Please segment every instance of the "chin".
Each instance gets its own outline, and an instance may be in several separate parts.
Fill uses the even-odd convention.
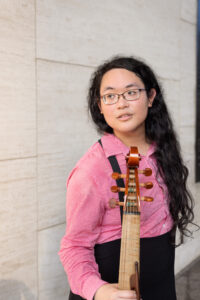
[[[112,130],[115,132],[119,134],[123,134],[128,135],[134,134],[133,135],[138,133],[140,132],[142,133],[145,129],[144,123],[142,124],[137,125],[139,126],[121,126],[120,128],[114,129]]]

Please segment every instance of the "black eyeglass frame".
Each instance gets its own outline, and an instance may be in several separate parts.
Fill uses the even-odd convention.
[[[120,96],[122,96],[124,100],[125,99],[127,101],[137,101],[139,99],[141,91],[146,91],[146,89],[144,88],[136,88],[138,89],[134,89],[128,90],[124,92],[119,94],[117,93],[108,93],[99,97],[103,100],[104,104],[108,105],[112,105],[117,103],[119,100]],[[127,98],[123,95],[127,93],[127,92],[131,92],[129,91],[139,91],[138,97],[137,98],[132,100],[126,99]],[[104,98],[108,95],[109,95],[112,94],[116,96],[118,96],[117,102],[116,100],[114,103],[108,103],[106,102],[106,98]]]

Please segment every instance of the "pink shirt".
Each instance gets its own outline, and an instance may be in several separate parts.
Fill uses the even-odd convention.
[[[67,183],[67,201],[66,208],[67,222],[66,233],[61,242],[61,248],[59,253],[61,261],[67,274],[71,289],[73,293],[78,294],[84,298],[90,300],[92,299],[97,289],[105,283],[101,278],[98,269],[94,256],[94,245],[118,239],[121,237],[121,226],[120,211],[119,207],[113,208],[109,208],[109,199],[114,198],[118,199],[118,195],[111,192],[110,187],[116,184],[115,180],[111,178],[112,169],[107,157],[115,155],[118,161],[122,173],[126,173],[126,164],[125,157],[129,150],[118,138],[111,134],[107,134],[102,137],[103,150],[97,141],[80,160],[70,174]],[[147,202],[141,201],[141,226],[140,233],[141,237],[151,237],[161,235],[169,231],[173,225],[173,221],[169,211],[169,199],[167,189],[161,177],[157,173],[157,168],[155,158],[153,157],[154,147],[152,144],[146,156],[142,156],[140,163],[139,169],[144,169],[148,167],[152,169],[152,175],[148,177],[139,174],[139,182],[151,181],[153,184],[153,188],[149,190],[141,187],[140,192],[141,196],[149,196],[154,198],[154,202]]]

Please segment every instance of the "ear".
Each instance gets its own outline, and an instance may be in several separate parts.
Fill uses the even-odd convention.
[[[149,104],[148,102],[148,107],[152,107],[154,99],[155,99],[156,95],[156,91],[153,87],[150,91],[149,98],[148,96],[148,100]]]

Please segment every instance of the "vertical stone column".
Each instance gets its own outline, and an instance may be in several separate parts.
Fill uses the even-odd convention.
[[[0,205],[1,209],[0,216],[0,266],[0,298],[8,300],[23,299],[37,300],[37,213],[36,190],[36,94],[35,86],[36,84],[35,77],[35,1],[15,1],[9,0],[7,1],[1,1],[0,18],[0,42],[1,46],[0,55],[0,68],[1,72],[0,81],[1,100],[0,101],[0,118],[1,122],[0,129]]]

